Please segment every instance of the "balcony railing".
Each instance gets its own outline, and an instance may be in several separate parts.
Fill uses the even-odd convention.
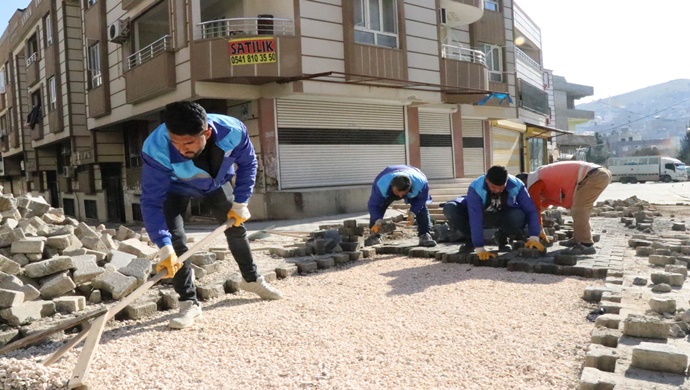
[[[26,59],[26,64],[27,68],[29,66],[36,61],[37,61],[38,57],[38,53],[36,52],[33,53],[33,54]]]
[[[128,57],[128,69],[131,69],[150,60],[160,53],[173,50],[171,35],[166,35],[155,41],[153,43],[134,53]]]
[[[200,31],[201,39],[205,39],[232,36],[238,35],[241,36],[266,35],[294,35],[294,24],[291,19],[273,18],[260,18],[237,18],[223,19],[203,22],[198,24]]]
[[[442,56],[443,58],[486,65],[486,57],[484,53],[480,51],[466,48],[458,46],[443,44],[442,47]]]
[[[528,65],[532,67],[536,70],[541,71],[542,69],[541,65],[536,61],[530,57],[525,53],[516,47],[515,50],[516,57],[524,62]]]

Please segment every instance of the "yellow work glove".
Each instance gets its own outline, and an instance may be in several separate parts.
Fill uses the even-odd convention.
[[[550,241],[547,237],[543,229],[540,233],[539,238],[545,242],[546,244],[550,243]]]
[[[545,252],[545,247],[540,243],[539,238],[540,237],[534,236],[530,236],[525,245],[526,248],[537,249],[541,252]]]
[[[485,250],[484,247],[477,247],[476,246],[475,251],[479,259],[479,260],[484,261],[488,260],[497,256],[495,253],[488,251]]]
[[[414,220],[415,216],[411,211],[408,211],[407,217],[407,221],[406,226],[411,226],[414,224]]]
[[[251,217],[251,215],[248,209],[248,203],[233,203],[230,211],[228,212],[227,217],[228,220],[235,220],[231,226],[238,227],[247,220]]]
[[[375,234],[378,234],[380,228],[383,222],[383,220],[382,219],[378,219],[375,223],[370,229],[371,232]]]
[[[172,246],[173,245],[166,245],[160,249],[158,255],[160,260],[156,266],[156,273],[157,273],[163,270],[167,270],[166,278],[171,278],[181,269],[182,263],[178,261],[178,258]]]

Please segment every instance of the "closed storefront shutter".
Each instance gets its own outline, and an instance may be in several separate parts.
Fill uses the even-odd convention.
[[[493,127],[492,130],[493,164],[506,166],[509,173],[514,175],[521,172],[521,143],[522,133],[515,131]]]
[[[405,164],[406,154],[404,123],[404,108],[399,106],[306,100],[278,99],[277,104],[278,142],[280,189],[308,188],[372,183],[376,175],[388,165]]]
[[[484,147],[483,126],[483,121],[480,119],[462,119],[463,149],[463,153],[464,173],[465,177],[472,177],[479,176],[485,173]]]
[[[439,112],[425,112],[420,108],[419,115],[420,143],[421,152],[421,169],[428,179],[441,179],[454,177],[454,169],[450,114]]]

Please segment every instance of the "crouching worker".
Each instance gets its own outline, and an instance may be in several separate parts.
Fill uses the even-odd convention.
[[[418,227],[419,246],[432,247],[436,245],[430,234],[431,228],[431,222],[427,204],[431,202],[427,178],[419,169],[405,165],[387,166],[375,179],[368,203],[368,209],[370,216],[370,228],[372,235],[366,241],[367,246],[381,243],[379,231],[386,210],[393,201],[404,199],[405,203],[410,205],[410,213],[416,217]],[[412,225],[412,220],[408,217],[408,224]]]
[[[550,206],[562,207],[571,210],[573,222],[573,238],[559,243],[572,248],[564,253],[577,254],[592,254],[596,253],[593,243],[590,221],[590,216],[594,203],[611,181],[611,173],[605,168],[596,164],[582,161],[563,161],[539,167],[536,171],[529,173],[522,173],[517,176],[524,182],[535,205],[541,222],[541,211]]]
[[[188,259],[182,264],[177,258],[188,250],[184,228],[183,217],[192,198],[202,199],[212,211],[217,221],[223,223],[232,219],[234,224],[225,231],[228,246],[238,265],[243,278],[240,284],[241,289],[255,293],[265,300],[281,299],[281,293],[269,284],[257,272],[243,223],[251,217],[247,205],[254,188],[257,166],[257,160],[245,126],[237,119],[223,115],[207,114],[199,104],[190,102],[178,102],[167,105],[164,113],[165,121],[148,136],[143,145],[143,156],[141,207],[145,226],[150,238],[160,249],[156,271],[167,270],[167,277],[172,277],[175,291],[179,294],[180,306],[180,315],[169,322],[171,328],[185,328],[191,326],[197,317],[201,316],[201,307],[197,297],[194,282],[194,272]],[[230,182],[235,174],[235,163],[237,168],[234,192]]]
[[[463,233],[467,241],[459,250],[463,253],[476,252],[480,260],[487,260],[497,255],[484,249],[484,228],[498,228],[494,237],[499,247],[499,251],[511,251],[507,239],[522,235],[524,227],[528,225],[529,237],[525,245],[529,248],[535,248],[542,252],[546,250],[539,240],[540,226],[538,213],[522,182],[515,177],[508,174],[506,168],[502,166],[493,166],[486,173],[475,180],[470,184],[466,195],[444,204],[444,215],[453,227]]]

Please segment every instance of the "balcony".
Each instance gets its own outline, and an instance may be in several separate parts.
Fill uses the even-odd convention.
[[[458,46],[444,44],[442,47],[442,65],[445,76],[445,85],[451,88],[457,88],[481,90],[486,90],[489,82],[488,70],[485,65],[485,54],[480,51],[465,48]]]
[[[196,39],[192,47],[192,72],[198,81],[211,81],[258,85],[269,83],[282,78],[301,75],[301,58],[299,37],[295,37],[293,20],[276,18],[234,18],[201,22],[195,32]],[[233,56],[230,52],[231,48],[237,51]]]
[[[0,112],[4,111],[6,108],[6,94],[4,93],[0,93]]]
[[[122,8],[125,10],[129,10],[135,6],[142,2],[142,0],[122,0]]]
[[[62,121],[63,117],[60,109],[56,108],[49,112],[48,115],[49,133],[58,133],[63,131],[64,129]]]
[[[110,98],[107,94],[105,86],[102,84],[97,87],[90,89],[87,94],[88,98],[88,116],[91,118],[97,118],[102,116],[110,112]]]
[[[26,61],[26,80],[29,87],[33,86],[40,79],[39,68],[38,53],[34,52]]]
[[[173,50],[171,37],[166,35],[137,52],[129,56],[127,60],[128,69],[124,74],[126,85],[126,100],[128,104],[134,104],[151,98],[174,89],[176,85],[175,64],[175,56]]]
[[[532,111],[546,115],[549,115],[548,94],[542,90],[519,78],[518,89],[518,96],[519,106]]]
[[[440,5],[442,9],[445,9],[446,19],[446,25],[453,27],[457,27],[463,25],[467,25],[475,22],[482,18],[484,11],[484,0],[441,0]]]

